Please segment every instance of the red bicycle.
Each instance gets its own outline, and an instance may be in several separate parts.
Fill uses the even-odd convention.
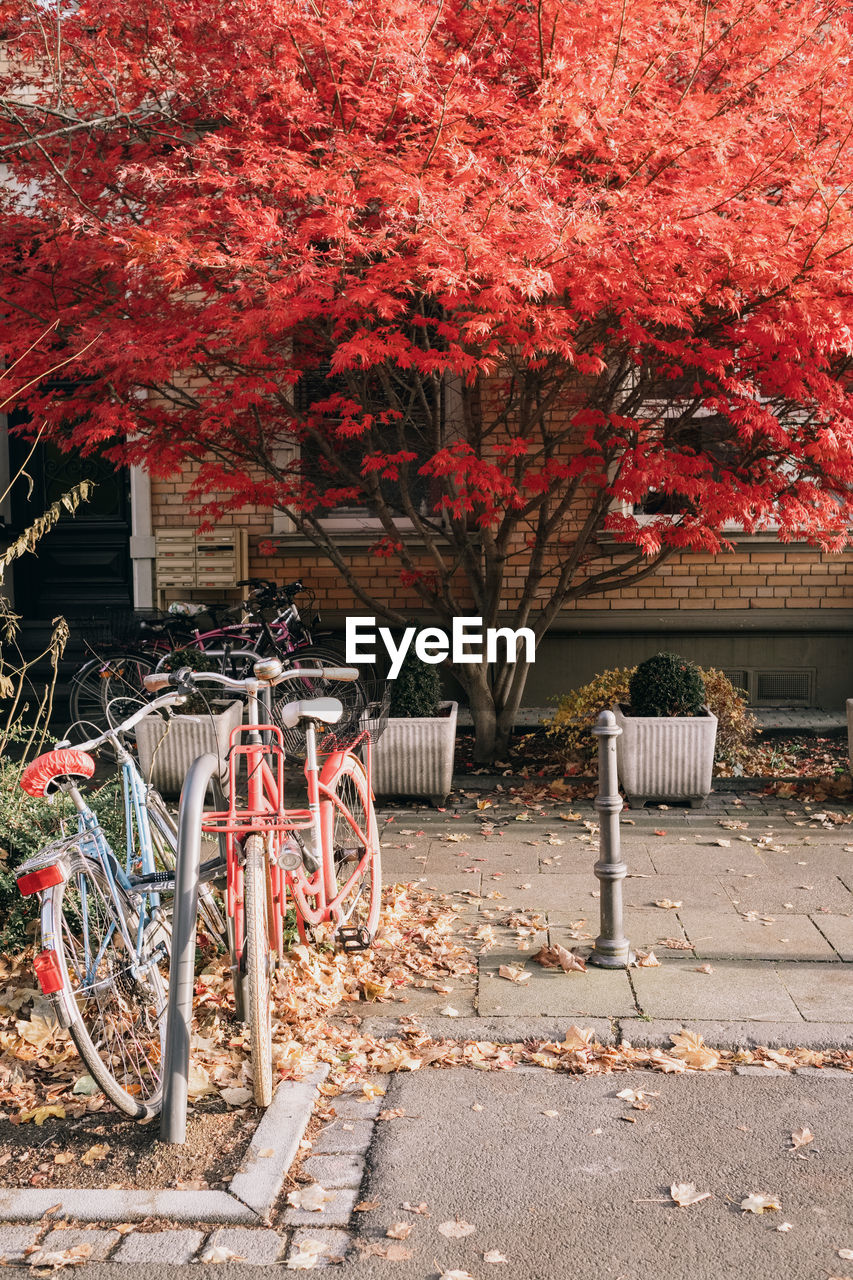
[[[341,700],[324,696],[277,703],[272,724],[270,689],[296,679],[303,693],[312,679],[322,683],[359,681],[359,670],[344,667],[287,672],[276,657],[256,661],[253,676],[240,680],[210,672],[149,675],[144,682],[152,693],[171,683],[184,693],[193,690],[195,677],[246,693],[248,721],[232,732],[229,755],[229,809],[204,814],[202,831],[221,834],[226,846],[226,913],[236,1012],[249,1027],[255,1102],[268,1107],[273,1093],[271,981],[278,961],[285,953],[285,916],[289,899],[295,909],[298,930],[304,941],[313,927],[331,925],[330,934],[349,952],[370,947],[380,918],[381,856],[371,786],[371,745],[388,710],[381,697],[346,722]],[[304,772],[308,805],[290,806],[285,795],[285,732],[298,729],[306,736]]]

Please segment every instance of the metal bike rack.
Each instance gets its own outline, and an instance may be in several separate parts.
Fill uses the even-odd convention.
[[[160,1131],[161,1142],[182,1145],[186,1139],[186,1127],[199,882],[201,854],[201,824],[208,786],[220,767],[216,755],[208,753],[196,759],[189,769],[182,789],[179,807],[167,1020],[163,1069],[163,1097]]]

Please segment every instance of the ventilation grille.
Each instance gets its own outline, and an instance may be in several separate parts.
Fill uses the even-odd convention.
[[[725,675],[737,689],[745,691],[747,703],[754,706],[815,706],[816,671],[810,668],[786,669],[726,668],[721,669]]]
[[[750,672],[744,669],[735,669],[723,668],[723,673],[735,687],[737,690],[749,692]]]
[[[814,672],[807,669],[792,670],[756,671],[755,676],[754,699],[757,704],[787,704],[810,705],[812,701],[814,678]]]

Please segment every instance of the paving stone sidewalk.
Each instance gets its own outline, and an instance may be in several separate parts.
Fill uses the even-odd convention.
[[[383,880],[414,881],[449,896],[459,909],[461,933],[477,922],[492,925],[498,944],[478,957],[478,974],[455,983],[451,994],[419,990],[371,1007],[367,1020],[376,1027],[415,1013],[429,1030],[503,1039],[535,1034],[548,1023],[592,1021],[600,1034],[621,1035],[635,1043],[668,1043],[670,1033],[683,1025],[697,1028],[717,1043],[799,1043],[814,1047],[853,1044],[853,833],[849,806],[833,803],[807,805],[757,794],[714,793],[702,810],[672,805],[623,810],[619,831],[629,876],[623,881],[626,933],[635,951],[653,951],[661,966],[566,974],[531,963],[531,954],[546,940],[586,953],[599,931],[599,886],[592,869],[598,853],[597,814],[591,801],[521,805],[511,791],[462,784],[443,812],[426,806],[382,807]],[[498,976],[501,964],[523,964],[529,978],[520,986]],[[503,922],[521,912],[536,932],[525,940]],[[440,1012],[450,1004],[459,1019]]]

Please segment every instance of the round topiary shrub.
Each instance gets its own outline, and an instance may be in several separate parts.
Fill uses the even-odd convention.
[[[697,716],[702,714],[706,697],[705,686],[700,670],[693,662],[675,653],[659,653],[639,664],[629,682],[630,714],[639,717]]]
[[[391,682],[390,715],[397,718],[432,717],[438,715],[438,706],[443,697],[442,681],[436,666],[425,663],[410,651],[404,660],[397,678]]]

